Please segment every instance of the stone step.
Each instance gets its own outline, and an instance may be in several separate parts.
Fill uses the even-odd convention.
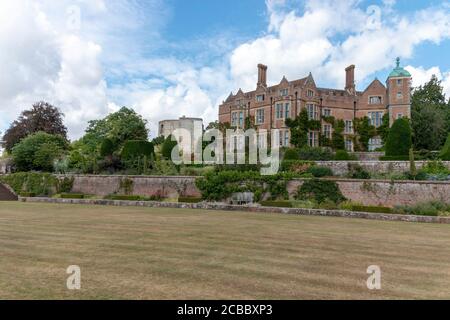
[[[0,184],[0,201],[16,201],[18,200],[18,196],[13,193],[9,188],[1,183]]]

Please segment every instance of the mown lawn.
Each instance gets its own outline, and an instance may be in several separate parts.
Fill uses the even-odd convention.
[[[450,226],[444,225],[372,221],[355,219],[212,211],[66,205],[0,202],[0,299],[293,299],[309,299],[450,298]],[[368,265],[380,265],[382,272],[382,290],[370,291],[366,286]],[[81,269],[81,291],[71,291],[66,288],[66,267],[77,264]]]

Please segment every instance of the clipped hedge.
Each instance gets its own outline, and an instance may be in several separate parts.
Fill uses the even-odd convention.
[[[320,166],[312,166],[308,168],[306,172],[312,174],[314,177],[318,178],[323,177],[328,177],[333,176],[333,172],[331,168]]]
[[[106,198],[105,199],[111,200],[115,200],[132,201],[140,201],[142,200],[140,196],[130,195],[109,195],[104,197]]]
[[[36,194],[31,192],[22,192],[18,195],[21,197],[27,197],[25,198],[32,197],[36,197]]]
[[[353,205],[352,207],[352,211],[360,212],[379,213],[385,213],[389,214],[393,213],[393,209],[392,208],[377,206],[369,206]]]
[[[297,192],[296,199],[303,200],[310,200],[315,201],[320,204],[329,201],[331,201],[337,204],[347,200],[340,191],[339,187],[335,181],[325,180],[312,179],[306,181],[298,188]]]
[[[202,198],[196,197],[179,197],[178,200],[178,202],[183,203],[197,203],[202,202]]]
[[[442,149],[439,155],[440,159],[446,161],[450,161],[450,134],[449,134],[443,148]]]
[[[275,207],[288,208],[292,208],[294,207],[291,201],[261,201],[260,204],[265,207]]]
[[[85,197],[85,195],[83,194],[67,193],[61,193],[60,196],[63,199],[84,199]]]
[[[121,153],[121,156],[123,160],[129,160],[139,158],[146,156],[148,158],[150,158],[154,153],[154,145],[150,142],[142,140],[130,140],[126,142],[125,143]]]

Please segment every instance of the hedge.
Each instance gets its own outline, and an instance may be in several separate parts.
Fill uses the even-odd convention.
[[[129,160],[138,158],[146,156],[149,158],[154,154],[154,147],[152,143],[147,141],[135,140],[130,140],[126,142],[125,142],[121,155],[123,160]]]
[[[67,193],[61,193],[60,197],[63,199],[84,199],[85,197],[85,195],[83,194]]]
[[[202,198],[194,197],[179,197],[178,200],[178,202],[183,203],[197,203],[202,202]]]
[[[288,201],[262,201],[259,203],[263,206],[268,207],[276,207],[289,208],[293,208],[293,206],[292,202]]]
[[[392,208],[377,206],[367,206],[353,205],[352,207],[352,211],[360,212],[379,213],[389,213],[387,214],[393,213],[393,212]]]
[[[10,186],[14,190],[16,194],[27,193],[32,193],[38,196],[48,196],[53,194],[59,192],[60,188],[60,182],[57,177],[49,173],[21,172],[19,173],[10,174],[8,175],[0,176],[0,181]]]
[[[409,160],[409,151],[412,145],[412,134],[410,124],[408,119],[404,118],[401,118],[396,120],[391,128],[390,128],[385,147],[387,157],[398,156],[406,156]]]

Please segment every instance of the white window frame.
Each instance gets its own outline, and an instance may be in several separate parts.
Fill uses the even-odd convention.
[[[315,131],[309,131],[308,134],[308,145],[311,147],[318,147],[318,133]]]
[[[283,119],[283,103],[277,103],[275,107],[276,119]]]
[[[238,112],[234,111],[236,112],[232,112],[231,115],[231,125],[233,126],[237,126],[238,120]]]
[[[259,108],[261,109],[257,109],[255,113],[255,123],[258,124],[263,124],[265,121],[265,109],[263,108]]]
[[[353,152],[353,140],[349,138],[345,138],[345,147],[346,151],[351,152]]]
[[[369,105],[379,105],[383,103],[383,99],[382,96],[369,96]],[[376,98],[377,98],[376,103],[372,102],[372,99]]]
[[[282,97],[288,96],[289,94],[289,89],[287,88],[283,89],[280,89],[279,91],[279,95]]]
[[[353,132],[353,121],[351,120],[345,120],[345,131],[343,131],[347,134],[352,134]]]
[[[284,108],[284,118],[287,119],[291,117],[291,112],[290,103],[285,103]]]
[[[311,120],[317,120],[318,116],[317,111],[317,105],[310,103],[306,105],[307,110],[308,114],[308,119]],[[311,106],[313,108],[310,110]]]
[[[309,89],[307,89],[306,96],[309,97],[313,97],[315,96],[315,92],[313,90]]]
[[[264,102],[265,98],[265,95],[263,94],[258,94],[260,95],[256,95],[256,102]]]
[[[368,117],[371,125],[375,126],[377,128],[381,126],[383,121],[384,112],[380,111],[370,111],[372,112],[368,112]],[[381,116],[377,117],[378,113]]]
[[[332,110],[328,108],[324,108],[323,110],[322,108],[322,115],[327,117],[332,115],[331,111]]]
[[[325,138],[330,139],[332,138],[332,128],[331,124],[324,124],[323,127],[323,133],[325,137]]]

